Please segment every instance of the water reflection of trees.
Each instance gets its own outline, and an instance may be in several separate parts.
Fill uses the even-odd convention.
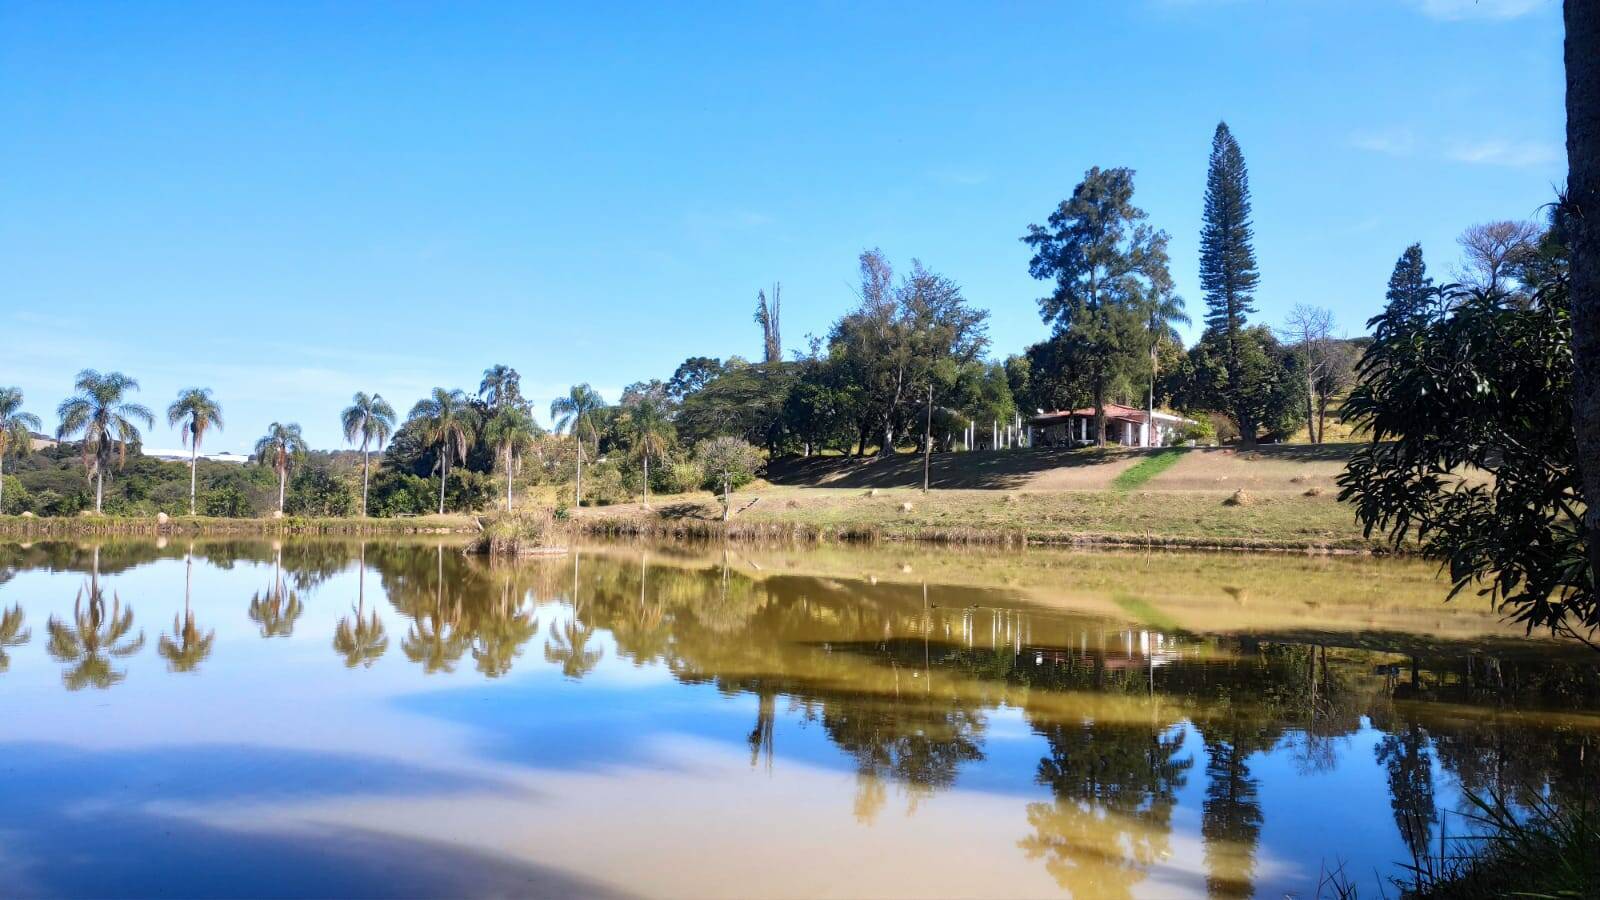
[[[353,608],[353,618],[342,617],[336,627],[332,645],[334,649],[343,658],[347,668],[370,667],[387,651],[389,643],[385,629],[375,609],[368,616],[365,605],[366,545],[362,542],[357,563],[358,583],[358,593],[357,602]]]
[[[290,589],[285,582],[282,563],[283,555],[281,546],[276,546],[273,558],[273,576],[265,590],[253,593],[248,609],[249,618],[258,624],[261,636],[265,638],[292,636],[295,623],[304,611],[298,591]]]
[[[114,660],[131,656],[144,646],[143,631],[130,640],[133,627],[133,610],[122,606],[119,596],[114,593],[108,607],[100,582],[99,553],[96,547],[91,565],[90,579],[75,597],[72,620],[68,621],[52,616],[47,623],[49,638],[47,650],[54,659],[69,666],[63,673],[63,682],[68,689],[76,691],[86,687],[105,689],[124,680],[126,672],[116,668]]]
[[[210,655],[214,641],[214,631],[200,632],[192,608],[193,545],[186,556],[184,607],[180,614],[175,615],[172,634],[161,636],[158,642],[158,653],[168,662],[168,670],[174,672],[192,672]]]
[[[20,605],[16,605],[8,610],[0,610],[0,674],[9,669],[10,661],[6,649],[25,645],[31,638],[31,631],[24,627],[25,615]]]

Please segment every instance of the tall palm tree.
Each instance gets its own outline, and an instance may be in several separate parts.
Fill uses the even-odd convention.
[[[643,501],[645,509],[649,509],[649,464],[652,457],[659,459],[667,452],[674,434],[673,426],[663,405],[656,399],[646,396],[627,409],[626,431],[631,439],[633,452],[639,455],[643,464]]]
[[[577,463],[575,487],[575,506],[581,506],[581,480],[584,457],[584,430],[597,444],[598,436],[594,420],[595,414],[606,405],[601,395],[586,383],[572,386],[567,396],[556,398],[551,405],[551,415],[554,422],[553,429],[557,434],[567,430],[573,435],[577,451]]]
[[[522,454],[533,445],[538,429],[530,412],[522,405],[508,405],[494,412],[484,426],[483,437],[504,461],[506,476],[506,507],[508,513],[514,511],[513,482]]]
[[[409,419],[416,428],[424,444],[438,446],[441,483],[439,499],[439,514],[445,512],[445,489],[451,463],[455,457],[465,461],[468,446],[476,427],[476,415],[467,396],[462,391],[434,388],[430,397],[419,400],[410,412]]]
[[[116,372],[102,374],[90,368],[79,372],[75,386],[78,393],[62,402],[57,409],[60,422],[57,432],[58,439],[81,437],[81,452],[87,473],[94,479],[96,487],[95,510],[97,514],[103,511],[103,487],[105,470],[114,460],[119,467],[125,461],[128,444],[140,443],[141,435],[136,423],[143,422],[146,428],[153,427],[154,417],[149,409],[126,399],[128,392],[138,390],[138,381]]]
[[[168,407],[167,414],[169,425],[175,427],[182,426],[181,437],[184,445],[191,449],[190,516],[196,515],[196,478],[197,456],[206,432],[213,427],[223,429],[222,410],[220,405],[212,398],[210,388],[190,388],[180,392],[176,400]]]
[[[197,627],[191,605],[193,554],[193,545],[191,542],[186,558],[185,604],[181,616],[175,616],[172,635],[162,635],[158,642],[158,654],[168,661],[168,671],[173,672],[191,672],[210,655],[215,635],[214,631],[208,631],[202,636]]]
[[[4,459],[9,454],[24,455],[32,449],[32,432],[41,429],[42,425],[38,417],[21,410],[24,395],[18,387],[0,388],[0,513],[3,513]]]
[[[1175,326],[1189,324],[1191,320],[1186,313],[1184,300],[1172,290],[1169,284],[1152,295],[1147,305],[1148,318],[1146,323],[1151,369],[1149,388],[1149,420],[1147,424],[1149,439],[1155,440],[1155,417],[1154,388],[1159,372],[1159,357],[1161,349],[1168,344],[1181,345],[1181,338]]]
[[[523,405],[524,401],[520,391],[520,376],[514,368],[501,364],[497,364],[486,370],[479,389],[479,395],[491,409],[498,410],[511,406]]]
[[[358,391],[352,398],[352,404],[343,411],[341,419],[345,437],[348,443],[355,444],[358,438],[363,456],[363,481],[361,513],[363,517],[367,517],[370,452],[369,448],[374,445],[380,452],[394,430],[396,414],[391,405],[378,394],[369,395]]]
[[[280,515],[284,510],[287,472],[292,461],[300,459],[307,451],[307,445],[303,437],[300,426],[296,423],[282,424],[275,422],[269,426],[268,433],[256,442],[254,453],[259,463],[271,465],[279,476],[280,486],[278,497]]]

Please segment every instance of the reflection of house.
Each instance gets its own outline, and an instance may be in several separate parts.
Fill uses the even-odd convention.
[[[1127,446],[1148,447],[1167,446],[1180,430],[1195,421],[1175,414],[1159,411],[1154,412],[1154,429],[1150,427],[1151,415],[1147,410],[1107,403],[1104,408],[1107,441]],[[1095,442],[1095,409],[1090,407],[1066,411],[1043,412],[1027,421],[1032,433],[1034,446],[1072,446]]]
[[[58,445],[58,441],[46,435],[35,432],[29,432],[31,443],[31,451],[35,452],[55,447]]]

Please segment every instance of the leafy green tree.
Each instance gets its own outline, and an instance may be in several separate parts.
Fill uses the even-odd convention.
[[[197,512],[197,465],[198,453],[206,432],[214,427],[219,430],[223,429],[222,409],[208,388],[190,388],[180,392],[177,398],[167,409],[167,419],[171,427],[181,427],[181,440],[191,450],[189,514],[193,517]]]
[[[1225,123],[1219,123],[1214,135],[1207,178],[1201,235],[1200,278],[1207,306],[1206,326],[1220,335],[1227,378],[1225,394],[1246,446],[1255,443],[1257,421],[1252,419],[1253,406],[1246,397],[1254,388],[1246,382],[1243,336],[1249,314],[1255,311],[1253,294],[1260,280],[1252,244],[1251,202],[1246,166],[1239,146]]]
[[[750,481],[761,466],[762,461],[759,450],[737,437],[720,437],[699,443],[696,449],[696,458],[704,471],[708,487],[719,491],[723,513],[722,520],[727,523],[731,515],[731,490]]]
[[[127,399],[128,392],[138,390],[140,383],[119,372],[108,372],[103,375],[90,368],[78,373],[77,393],[63,401],[56,411],[62,422],[55,435],[62,439],[80,437],[84,469],[94,481],[94,512],[101,513],[105,504],[105,471],[114,461],[119,468],[128,459],[128,445],[140,443],[139,422],[147,428],[155,427],[155,417],[147,408]]]
[[[582,505],[582,470],[585,454],[584,431],[588,432],[590,442],[598,444],[599,436],[596,426],[596,417],[605,406],[605,400],[591,387],[585,383],[572,386],[567,396],[557,398],[552,402],[550,411],[553,421],[553,431],[558,434],[567,431],[573,436],[576,452],[575,505]]]
[[[677,367],[666,386],[669,397],[677,402],[681,402],[688,396],[698,391],[724,372],[722,360],[708,357],[690,357]]]
[[[1181,349],[1182,340],[1176,326],[1190,324],[1184,300],[1175,291],[1169,276],[1163,268],[1159,273],[1145,304],[1145,323],[1150,369],[1148,387],[1148,410],[1150,414],[1150,427],[1154,429],[1154,415],[1156,407],[1156,385],[1160,378],[1163,351],[1173,348]],[[1156,434],[1151,430],[1152,441]]]
[[[1124,168],[1103,170],[1095,166],[1049,217],[1048,226],[1031,225],[1023,241],[1034,249],[1029,272],[1037,279],[1055,281],[1055,291],[1039,300],[1041,317],[1053,327],[1073,357],[1084,367],[1083,376],[1094,402],[1096,443],[1105,445],[1105,407],[1110,389],[1119,382],[1125,383],[1148,351],[1146,324],[1156,315],[1148,310],[1171,282],[1167,271],[1166,234],[1144,225],[1145,212],[1132,204],[1134,171]]]
[[[300,427],[297,423],[282,424],[274,421],[269,427],[267,434],[258,440],[253,453],[259,464],[271,466],[278,476],[278,512],[283,514],[285,507],[287,476],[291,463],[305,457],[307,446]]]
[[[533,446],[539,430],[526,406],[509,404],[494,410],[484,426],[482,437],[495,448],[498,456],[503,459],[506,481],[506,510],[514,513],[513,483],[522,455]]]
[[[468,398],[462,391],[434,388],[431,396],[418,401],[409,414],[410,422],[415,424],[423,442],[439,449],[439,468],[441,479],[438,510],[441,515],[445,512],[445,491],[452,461],[458,458],[464,461],[477,427],[477,417]]]
[[[1266,326],[1254,326],[1243,330],[1231,343],[1224,332],[1209,327],[1190,351],[1185,374],[1189,380],[1179,387],[1176,396],[1181,407],[1193,410],[1225,411],[1236,417],[1241,414],[1254,423],[1258,433],[1265,428],[1269,436],[1282,441],[1305,421],[1307,380],[1298,357],[1283,346]],[[1230,380],[1229,355],[1235,353],[1233,375],[1235,380]]]
[[[795,363],[783,363],[772,365],[752,364],[736,358],[730,360],[720,375],[686,398],[675,421],[680,432],[690,441],[722,436],[738,436],[750,442],[763,444],[775,450],[784,440],[789,423],[785,408],[800,369]]]
[[[285,510],[292,514],[319,517],[345,517],[351,514],[355,505],[352,488],[343,473],[335,470],[326,458],[319,454],[298,470],[290,480]]]
[[[624,412],[624,422],[633,453],[641,460],[643,468],[643,503],[645,508],[649,509],[649,466],[651,458],[662,459],[671,447],[674,434],[672,424],[662,404],[654,399],[646,397],[627,407]]]
[[[371,446],[375,446],[381,451],[394,430],[396,417],[395,409],[380,395],[358,392],[353,395],[352,402],[341,414],[341,423],[347,443],[356,444],[358,439],[363,460],[362,475],[361,514],[364,519],[368,514],[368,501]]]
[[[1426,556],[1445,562],[1457,594],[1472,584],[1517,622],[1583,638],[1600,626],[1600,596],[1586,564],[1593,532],[1586,531],[1578,447],[1572,427],[1573,346],[1568,282],[1560,279],[1530,287],[1527,300],[1509,293],[1445,286],[1443,301],[1420,323],[1403,308],[1389,309],[1372,320],[1374,339],[1358,366],[1358,383],[1345,403],[1344,418],[1365,431],[1369,442],[1354,454],[1340,478],[1341,499],[1352,502],[1366,533],[1381,532],[1397,545],[1416,540]],[[1489,474],[1487,482],[1460,478],[1470,468]]]
[[[8,455],[24,456],[32,449],[32,432],[41,429],[42,425],[38,417],[21,409],[24,400],[22,391],[15,387],[0,388],[0,514],[4,509],[4,462]]]

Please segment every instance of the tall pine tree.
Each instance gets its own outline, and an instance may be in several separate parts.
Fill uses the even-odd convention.
[[[1419,322],[1428,316],[1438,295],[1432,278],[1428,276],[1420,244],[1414,243],[1408,247],[1398,259],[1389,280],[1386,296],[1386,307],[1391,315],[1391,321]]]
[[[1219,123],[1214,136],[1206,187],[1201,238],[1200,276],[1207,306],[1206,325],[1224,338],[1227,373],[1227,400],[1238,423],[1243,443],[1254,444],[1257,424],[1243,398],[1248,391],[1242,359],[1241,337],[1249,315],[1255,311],[1253,293],[1260,280],[1252,245],[1251,205],[1246,167],[1240,148],[1225,123]]]

